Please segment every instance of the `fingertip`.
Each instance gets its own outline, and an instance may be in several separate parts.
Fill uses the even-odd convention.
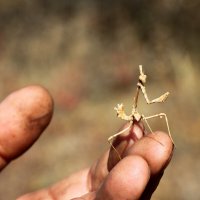
[[[165,169],[171,159],[173,152],[174,145],[171,139],[166,133],[160,131],[156,131],[158,132],[148,134],[136,143],[128,150],[127,155],[138,155],[142,157],[146,160],[149,165],[151,170],[151,175],[156,174]]]
[[[158,164],[160,163],[161,165],[160,169],[158,167],[158,170],[163,169],[164,170],[166,168],[170,161],[173,155],[174,145],[173,141],[172,140],[170,136],[164,132],[160,131],[156,131],[158,132],[152,133],[148,136],[151,137],[159,142],[160,142],[160,147],[158,147],[158,152],[155,154],[157,154]]]
[[[42,86],[38,85],[30,85],[25,87],[24,87],[16,91],[15,91],[9,95],[2,101],[0,105],[0,109],[2,112],[6,112],[9,108],[9,112],[13,112],[13,110],[17,110],[15,111],[23,115],[30,116],[30,119],[36,119],[40,117],[45,116],[51,117],[53,112],[53,99],[48,90]]]
[[[166,133],[162,131],[156,131],[156,132],[148,134],[147,137],[153,137],[151,138],[156,140],[163,146],[167,149],[170,149],[168,150],[172,151],[174,147],[174,144],[172,140],[167,133]]]
[[[31,114],[32,116],[33,112],[33,109],[35,109],[35,115],[44,115],[45,113],[52,114],[53,110],[53,99],[48,90],[42,86],[38,85],[29,85],[31,86],[27,86],[17,91],[17,92],[22,94],[22,98],[19,98],[19,100],[29,107],[32,107]]]
[[[131,124],[125,124],[120,130],[120,131],[125,130],[124,132],[117,137],[115,139],[113,142],[109,152],[108,165],[108,169],[109,171],[119,162],[120,158],[124,158],[125,155],[124,154],[127,150],[128,149],[144,136],[144,125],[140,122],[134,122],[130,127],[130,128],[126,130],[126,128]]]
[[[9,162],[19,156],[33,144],[50,122],[53,112],[53,100],[50,94],[46,89],[41,86],[37,85],[31,85],[23,88],[12,93],[6,98],[1,102],[0,107],[0,170],[4,168]]]
[[[150,178],[150,172],[149,167],[147,163],[142,157],[136,155],[132,155],[124,158],[111,170],[105,181],[97,194],[98,199],[113,199],[117,200],[130,199],[139,199],[139,198],[145,189],[146,186]]]

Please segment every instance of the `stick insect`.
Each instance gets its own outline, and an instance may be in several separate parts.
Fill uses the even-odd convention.
[[[139,65],[139,69],[140,73],[139,78],[137,85],[136,94],[134,98],[133,104],[132,111],[130,115],[127,115],[124,110],[124,106],[123,104],[119,104],[113,109],[116,110],[117,114],[118,117],[126,121],[129,121],[129,126],[124,129],[113,135],[108,138],[108,141],[111,146],[116,152],[119,158],[121,159],[121,156],[113,145],[112,141],[118,136],[129,130],[134,123],[136,120],[136,122],[140,122],[142,120],[144,121],[151,132],[153,132],[147,120],[153,118],[159,117],[162,118],[164,117],[166,122],[168,133],[173,143],[174,143],[172,138],[170,130],[167,116],[165,113],[161,113],[153,115],[146,117],[138,112],[137,109],[138,99],[140,91],[141,91],[144,97],[147,104],[160,103],[164,102],[167,98],[169,96],[169,92],[164,93],[164,94],[159,97],[152,100],[149,100],[149,98],[146,91],[145,85],[147,77],[148,76],[144,74],[142,67],[142,65]]]

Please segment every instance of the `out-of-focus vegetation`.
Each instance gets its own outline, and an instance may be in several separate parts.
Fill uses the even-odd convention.
[[[130,108],[138,75],[138,65],[142,64],[148,77],[147,84],[147,92],[151,98],[156,97],[166,91],[170,91],[171,95],[165,104],[146,106],[144,101],[141,97],[140,109],[146,116],[161,112],[167,112],[172,132],[176,145],[175,154],[171,163],[164,176],[158,189],[152,199],[172,200],[195,200],[200,199],[199,181],[200,177],[200,135],[199,82],[200,25],[199,1],[193,0],[172,1],[168,0],[161,1],[129,0],[102,1],[88,0],[82,1],[62,0],[58,1],[48,0],[37,0],[33,1],[21,0],[0,0],[0,95],[2,100],[8,93],[29,84],[41,84],[49,90],[55,101],[55,113],[51,124],[37,143],[23,156],[10,164],[0,175],[0,199],[12,200],[21,194],[45,187],[63,178],[73,172],[89,165],[104,151],[108,148],[107,138],[115,132],[123,122],[116,117],[113,107],[118,103],[122,102]],[[159,118],[151,121],[154,130],[161,128]]]

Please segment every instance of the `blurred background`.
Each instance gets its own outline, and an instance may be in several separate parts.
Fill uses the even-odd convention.
[[[117,118],[113,109],[116,104],[124,102],[127,112],[130,110],[135,90],[139,72],[138,65],[142,64],[148,77],[147,84],[147,89],[150,99],[157,97],[167,91],[171,92],[169,98],[164,104],[146,106],[142,97],[139,106],[140,112],[147,116],[165,111],[168,116],[171,130],[176,146],[174,157],[166,171],[160,185],[154,195],[152,200],[196,200],[200,199],[199,181],[200,177],[200,131],[199,86],[200,81],[199,77],[200,29],[199,23],[200,19],[200,2],[196,0],[178,0],[174,1],[168,0],[161,1],[129,0],[102,1],[94,0],[62,0],[58,1],[50,0],[0,0],[0,96],[1,100],[12,91],[31,84],[41,84],[49,90],[55,100],[55,112],[51,124],[33,147],[21,157],[10,164],[0,175],[0,199],[12,200],[21,195],[50,185],[66,177],[71,173],[90,165],[108,148],[107,139],[110,135],[114,134],[124,122]],[[161,119],[154,119],[150,121],[153,130],[166,130],[165,124],[161,123]]]

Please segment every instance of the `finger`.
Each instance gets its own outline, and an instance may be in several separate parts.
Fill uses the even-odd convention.
[[[134,155],[132,155],[124,158],[111,170],[109,174],[106,178],[100,189],[97,193],[97,196],[95,200],[122,200],[126,199],[135,200],[139,199],[145,189],[150,177],[150,172],[148,164],[142,157]]]
[[[0,171],[12,160],[22,154],[25,150],[29,148],[40,135],[49,123],[52,116],[53,110],[53,102],[51,97],[47,90],[39,86],[29,86],[12,93],[0,104]]]
[[[90,192],[87,194],[81,197],[73,199],[74,200],[120,200],[129,199],[134,200],[139,199],[141,195],[144,191],[149,180],[150,176],[150,171],[147,163],[144,159],[139,156],[127,156],[127,157],[121,160],[111,171],[108,175],[100,188],[96,193],[96,191]]]
[[[150,199],[153,193],[157,187],[164,172],[164,170],[167,166],[171,159],[173,152],[174,145],[173,144],[169,136],[166,134],[162,132],[156,132],[147,135],[139,141],[127,151],[126,155],[136,155],[140,156],[146,160],[149,166],[151,174],[151,177],[149,182],[145,190],[142,195],[141,199],[146,199],[144,200]]]
[[[114,149],[112,146],[110,149],[108,163],[108,169],[109,171],[120,161],[119,154],[122,159],[125,155],[125,153],[127,150],[129,148],[136,142],[144,136],[144,127],[142,123],[134,122],[136,123],[133,123],[129,130],[127,130],[117,137],[113,142]],[[126,129],[126,128],[128,125],[129,124],[125,124],[125,126],[119,131]]]
[[[166,133],[160,131],[156,131],[158,132],[148,134],[142,138],[128,149],[125,153],[125,156],[132,155],[136,155],[140,156],[146,160],[147,161],[151,171],[152,176],[153,175],[157,174],[165,169],[171,159],[173,152],[174,145],[173,144],[170,138]]]
[[[91,191],[93,191],[97,190],[104,180],[104,179],[108,174],[111,169],[119,162],[119,159],[117,154],[115,150],[111,147],[109,151],[105,152],[99,159],[97,162],[93,164],[90,170],[89,176],[91,184]],[[142,137],[144,133],[143,134],[144,129],[143,125],[139,123],[137,124],[135,123],[130,129],[130,130],[125,132],[121,135],[114,141],[114,146],[117,147],[117,150],[122,157],[124,155],[122,155],[126,149],[140,138]],[[126,128],[126,124],[122,129]],[[131,142],[132,138],[134,140]]]
[[[108,174],[109,172],[107,166],[109,151],[106,151],[99,159],[99,160],[92,165],[89,172],[88,179],[90,187],[90,191],[94,191],[98,190],[99,186],[101,185],[105,178]]]

